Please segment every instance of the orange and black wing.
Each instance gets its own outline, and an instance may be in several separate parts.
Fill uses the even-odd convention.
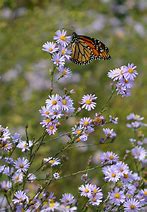
[[[96,39],[88,37],[89,36],[78,35],[75,33],[73,33],[72,38],[72,53],[71,60],[75,63],[82,65],[85,65],[89,63],[93,60],[100,59],[110,59],[110,55],[108,53],[109,51],[107,47],[100,41]]]

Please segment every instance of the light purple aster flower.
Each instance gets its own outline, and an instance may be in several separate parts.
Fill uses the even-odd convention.
[[[52,54],[58,51],[58,46],[57,48],[56,43],[50,42],[47,41],[45,44],[43,44],[42,48],[43,46],[42,50],[50,53],[51,54]]]
[[[71,42],[71,36],[67,36],[66,34],[68,33],[64,30],[58,30],[57,32],[56,30],[56,35],[54,36],[54,40],[57,40],[55,41],[65,47],[66,46]]]
[[[27,177],[28,181],[33,182],[35,179],[36,181],[36,177],[33,173],[29,173]]]
[[[136,67],[133,63],[131,64],[128,63],[128,66],[123,66],[123,77],[124,75],[125,79],[130,80],[134,80],[138,74],[136,70]]]
[[[117,162],[116,166],[115,164],[117,171],[118,169],[118,171],[122,176],[125,172],[125,174],[129,172],[129,168],[128,165],[121,161],[119,162]]]
[[[90,111],[96,107],[96,105],[95,101],[97,98],[95,95],[94,93],[94,95],[90,94],[86,94],[88,95],[84,95],[82,98],[81,102],[82,108],[84,108],[89,111]]]
[[[143,161],[144,160],[146,156],[146,152],[144,148],[140,146],[135,146],[137,147],[134,147],[131,151],[134,158],[140,161]]]
[[[3,128],[1,124],[0,127],[0,141],[6,141],[10,139],[10,132],[7,126],[5,129],[4,126]]]
[[[15,203],[13,204],[24,204],[22,203],[27,202],[28,204],[29,199],[25,192],[23,191],[17,191],[14,195],[14,197],[12,201]]]
[[[47,164],[50,164],[52,166],[50,167],[56,166],[60,164],[61,164],[61,160],[57,158],[50,157],[48,158],[44,158],[44,162]]]
[[[60,66],[64,66],[65,62],[65,57],[60,55],[59,53],[55,54],[54,53],[52,60],[55,65]]]
[[[104,167],[102,170],[105,176],[105,180],[107,181],[116,183],[120,178],[120,174],[116,168],[116,166],[115,165],[111,165],[111,166]]]
[[[27,160],[29,159],[27,159],[23,157],[24,158],[19,158],[14,162],[14,166],[16,170],[17,168],[17,171],[22,172],[26,172],[28,169],[30,165],[29,161]]]
[[[21,135],[18,133],[13,133],[15,134],[11,136],[12,138],[13,143],[16,144],[21,141]]]
[[[109,71],[108,73],[108,77],[115,81],[118,80],[122,79],[123,77],[123,72],[122,68],[116,68],[114,69]]]
[[[80,122],[81,127],[83,125],[85,127],[89,126],[92,122],[92,119],[89,117],[83,117],[85,118],[81,118],[79,124]]]
[[[21,172],[15,172],[13,176],[12,177],[12,181],[15,183],[22,183],[23,179],[23,173]]]
[[[93,184],[84,184],[86,185],[82,185],[79,187],[80,195],[82,196],[89,197],[91,194],[91,185]]]
[[[129,198],[131,199],[126,200],[124,204],[124,211],[127,212],[138,212],[140,209],[140,203],[137,199],[133,198]]]
[[[3,152],[7,152],[11,151],[12,147],[13,147],[12,143],[8,140],[1,140],[0,138],[0,144],[1,150],[5,151]]]
[[[128,129],[129,128],[133,128],[135,129],[139,128],[144,125],[142,122],[138,121],[134,121],[134,122],[129,123],[131,124],[127,124]]]
[[[114,124],[118,124],[118,117],[112,117],[110,114],[109,117],[109,121]]]
[[[46,131],[47,131],[49,135],[54,135],[56,133],[57,129],[57,128],[56,124],[55,124],[51,122],[52,123],[49,123],[46,127]]]
[[[117,162],[118,162],[119,158],[120,157],[116,154],[112,152],[106,151],[108,152],[104,152],[100,154],[100,159],[101,163],[106,165],[107,164],[113,164]]]
[[[142,117],[139,115],[132,113],[131,113],[127,116],[127,120],[130,120],[141,121],[145,118],[143,117]]]
[[[20,141],[17,146],[17,148],[21,149],[22,153],[23,152],[30,150],[30,146],[31,148],[33,144],[32,141],[29,140],[28,142],[24,141]]]
[[[61,108],[61,100],[60,102],[61,98],[57,93],[56,95],[52,95],[48,97],[50,98],[46,100],[47,107],[50,109],[51,108],[53,110],[60,110]]]
[[[119,82],[117,82],[116,85],[116,89],[118,96],[119,94],[123,97],[126,97],[131,95],[131,90],[127,88],[125,87],[127,86],[123,86],[125,85]]]
[[[74,109],[73,105],[73,101],[68,95],[67,97],[66,95],[62,97],[61,100],[61,109],[68,112],[68,111],[72,109],[73,111]]]
[[[120,204],[124,203],[125,199],[124,191],[121,190],[117,187],[115,187],[113,191],[109,192],[108,196],[109,195],[110,202],[114,204],[115,205],[119,206]]]
[[[76,201],[73,195],[69,193],[65,193],[64,195],[63,193],[61,200],[60,198],[61,203],[67,206],[67,205],[71,205],[75,204]]]
[[[58,172],[55,172],[53,175],[54,179],[56,179],[56,180],[60,178],[60,176]]]
[[[58,69],[60,75],[59,75],[58,79],[66,79],[71,77],[72,75],[72,73],[70,69],[66,67],[62,66],[61,65]]]
[[[103,131],[106,137],[109,138],[114,139],[116,136],[116,134],[113,129],[105,128],[103,128]]]
[[[71,50],[67,48],[62,46],[61,48],[60,46],[59,53],[63,56],[68,60],[70,59],[72,51]]]
[[[8,191],[10,188],[11,190],[12,184],[10,181],[2,181],[0,184],[0,186],[1,190]]]
[[[89,197],[89,204],[94,205],[92,206],[97,206],[102,202],[103,194],[101,191],[101,190],[100,188],[99,192],[96,193],[96,194]]]
[[[84,130],[84,127],[80,125],[79,126],[75,125],[76,126],[72,127],[72,134],[77,136],[81,135]]]

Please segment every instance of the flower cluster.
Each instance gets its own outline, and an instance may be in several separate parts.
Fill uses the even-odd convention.
[[[54,38],[53,38],[55,42],[49,42],[47,41],[43,46],[42,50],[47,52],[51,55],[51,59],[53,63],[56,67],[57,71],[58,71],[59,75],[58,79],[63,78],[61,79],[65,78],[65,79],[70,77],[71,75],[71,70],[67,67],[65,65],[66,61],[69,61],[71,53],[71,51],[68,47],[68,46],[71,41],[71,36],[67,36],[67,32],[64,30],[58,30],[55,34]]]
[[[92,133],[93,131],[94,133],[94,127],[97,126],[102,126],[105,122],[105,117],[100,114],[98,114],[96,113],[94,118],[92,119],[89,117],[87,117],[81,118],[79,122],[73,127],[72,128],[72,133],[76,138],[76,142],[85,141],[87,141],[88,137],[88,135]]]
[[[41,123],[42,126],[46,128],[46,132],[47,131],[49,135],[52,135],[56,133],[57,129],[60,124],[59,119],[64,116],[67,117],[71,115],[74,111],[75,109],[73,105],[73,100],[68,95],[64,95],[63,97],[57,94],[55,95],[51,95],[46,101],[46,105],[41,108],[40,112],[44,119],[43,120]]]
[[[102,202],[103,194],[101,189],[94,184],[88,184],[90,183],[83,185],[82,185],[79,187],[80,195],[88,198],[88,202],[90,205],[97,206]]]
[[[132,113],[128,115],[127,118],[127,119],[129,122],[127,125],[128,128],[132,128],[135,129],[139,128],[143,126],[147,126],[147,125],[142,122],[142,119],[143,121],[144,117],[142,117],[139,115]]]
[[[131,94],[131,89],[134,85],[134,81],[136,77],[138,74],[136,70],[136,66],[133,64],[128,64],[126,67],[125,65],[120,67],[121,68],[115,68],[114,70],[110,70],[108,73],[108,77],[112,79],[115,83],[116,81],[116,88],[117,94],[119,94],[123,97],[132,95]]]

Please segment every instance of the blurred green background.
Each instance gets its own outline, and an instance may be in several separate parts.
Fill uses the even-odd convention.
[[[12,132],[16,131],[24,134],[25,125],[29,125],[28,129],[30,138],[39,136],[43,129],[39,124],[41,118],[38,110],[43,106],[49,94],[50,83],[49,74],[49,69],[51,65],[48,54],[42,51],[42,46],[46,41],[50,41],[57,30],[63,28],[68,31],[69,36],[74,30],[78,33],[97,38],[105,43],[110,48],[111,61],[95,61],[86,66],[80,66],[71,63],[67,65],[72,69],[73,75],[71,80],[56,83],[55,92],[62,94],[64,88],[75,90],[76,94],[72,96],[77,106],[83,95],[89,93],[95,93],[98,98],[96,110],[91,113],[83,111],[81,116],[89,116],[99,111],[104,104],[111,93],[111,81],[107,76],[107,72],[112,69],[128,63],[133,63],[137,66],[137,70],[139,74],[136,80],[135,85],[132,91],[132,96],[127,98],[122,98],[116,95],[109,104],[107,109],[104,114],[107,119],[109,114],[118,116],[119,120],[119,125],[109,127],[114,127],[118,135],[114,143],[107,145],[88,146],[87,144],[96,143],[102,134],[100,128],[93,134],[85,144],[85,148],[81,149],[75,146],[66,155],[64,173],[69,173],[85,168],[89,157],[92,155],[98,156],[100,150],[108,151],[106,150],[114,151],[122,156],[129,144],[128,138],[133,137],[133,132],[126,128],[126,116],[132,112],[139,114],[147,118],[147,32],[147,0],[91,0],[87,1],[83,0],[26,0],[0,0],[0,98],[0,123],[4,126],[8,126]],[[50,141],[52,139],[47,137],[46,142],[39,152],[36,164],[44,157],[51,156],[60,150],[67,138]],[[57,190],[61,187],[61,192],[75,192],[75,183],[80,184],[80,177],[78,176],[71,180],[70,178],[60,182],[52,189]],[[62,132],[68,130],[75,124],[78,119],[71,118],[62,128]],[[96,170],[90,174],[96,180],[99,175]]]

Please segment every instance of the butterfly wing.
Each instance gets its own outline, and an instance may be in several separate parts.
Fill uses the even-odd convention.
[[[110,55],[108,54],[109,50],[102,42],[96,39],[88,37],[89,36],[78,35],[75,33],[73,33],[72,42],[72,53],[71,60],[75,63],[82,65],[85,65],[89,63],[93,60],[102,59],[107,60],[105,59],[110,59]]]

